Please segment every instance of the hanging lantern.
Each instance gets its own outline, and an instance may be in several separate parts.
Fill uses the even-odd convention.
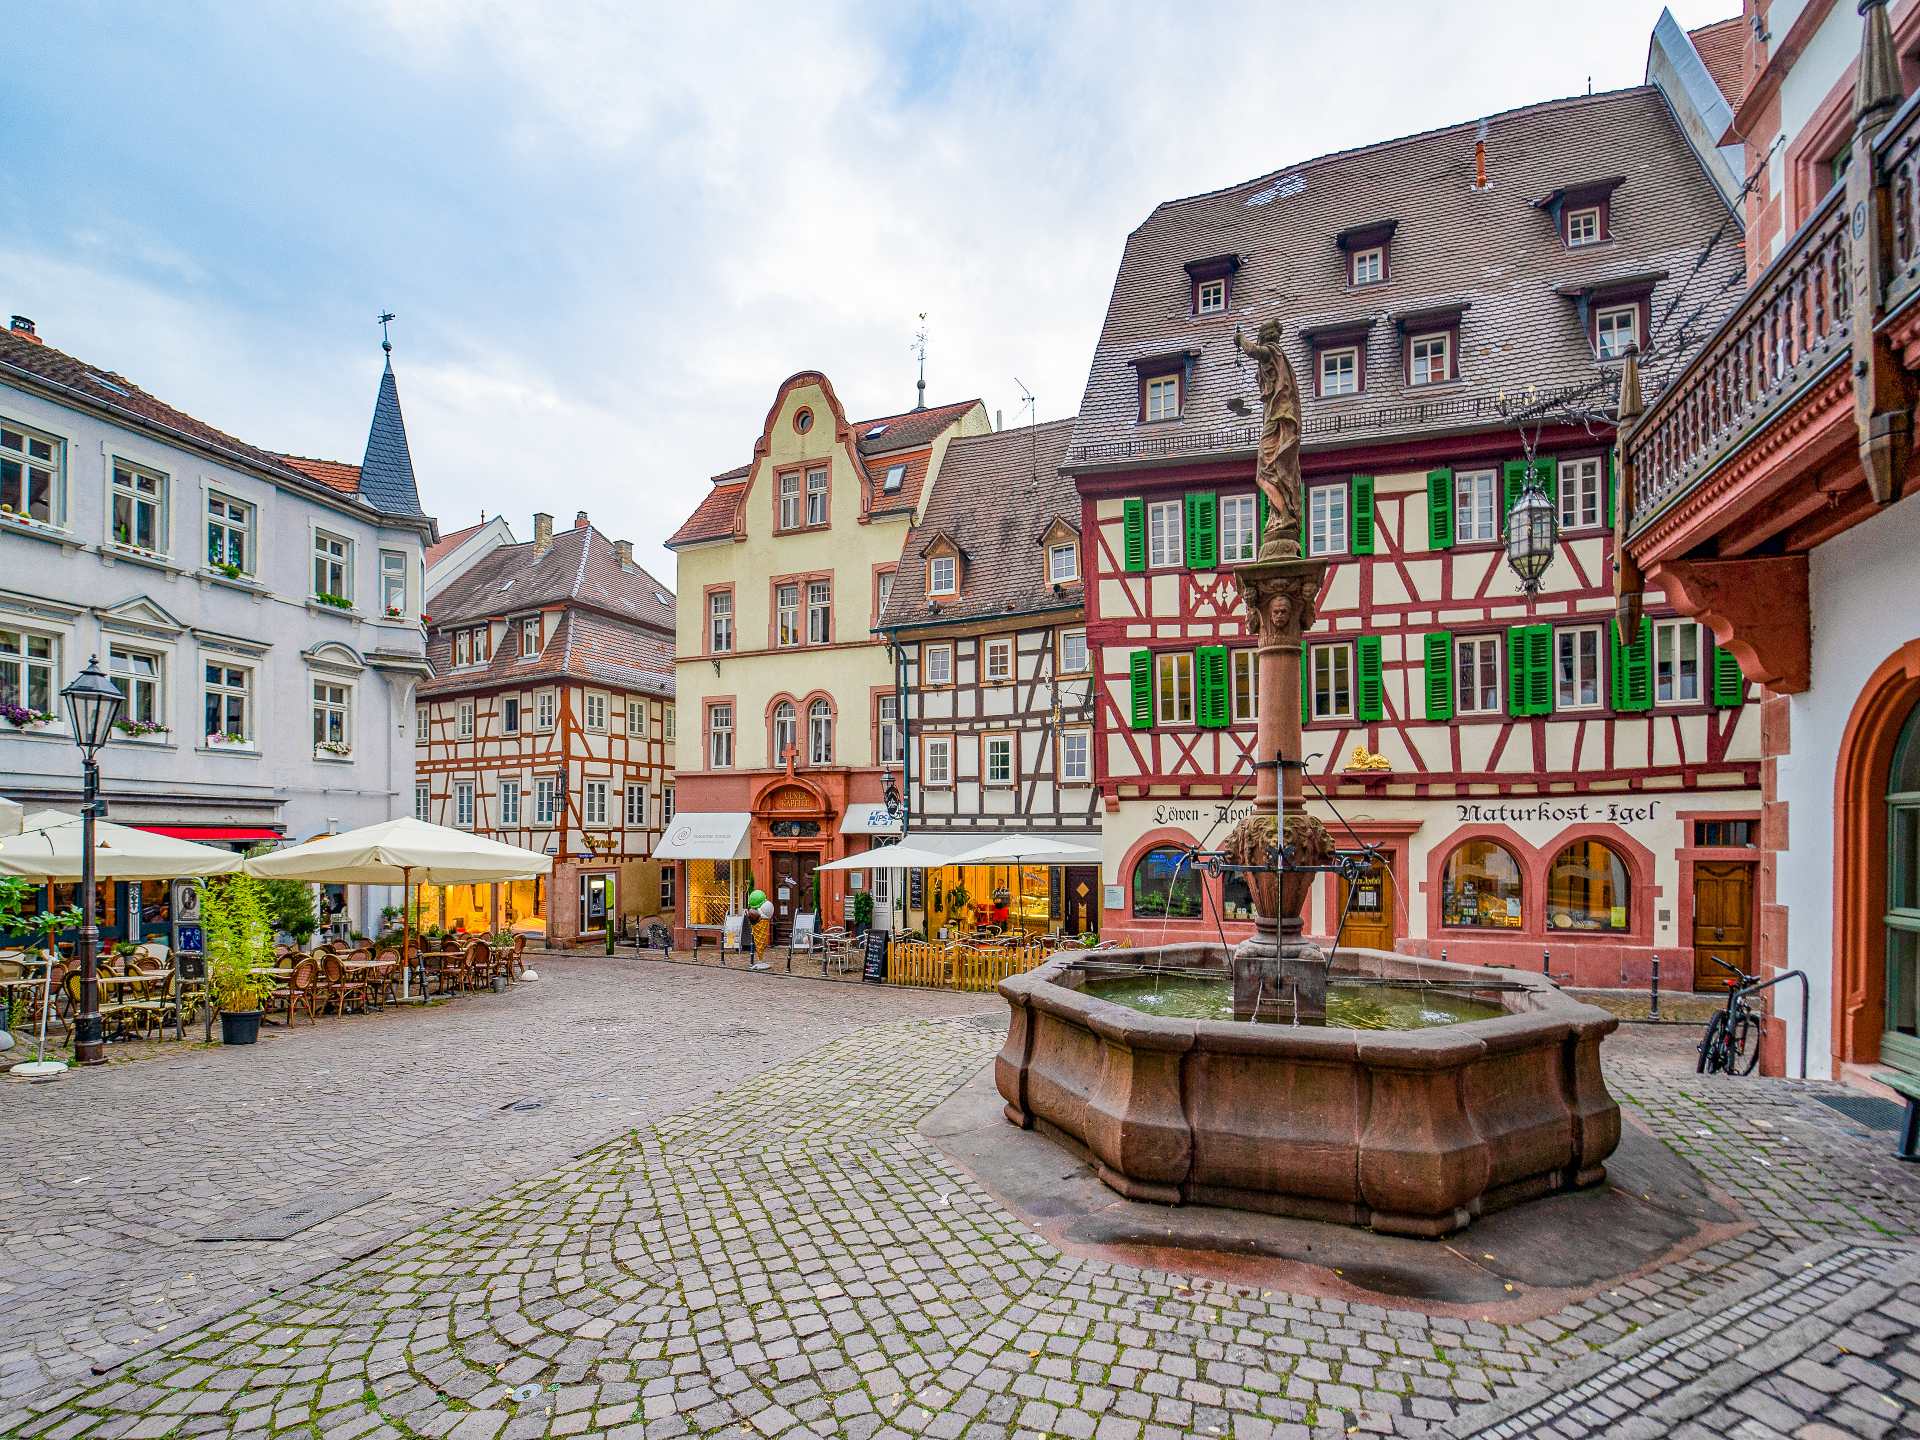
[[[1539,591],[1542,578],[1554,556],[1557,539],[1557,517],[1554,505],[1535,479],[1530,479],[1508,515],[1506,531],[1506,549],[1508,563],[1519,579],[1523,592],[1531,596]]]

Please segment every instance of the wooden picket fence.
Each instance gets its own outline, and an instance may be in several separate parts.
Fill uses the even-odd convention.
[[[1043,940],[1016,945],[978,945],[961,942],[895,941],[890,946],[887,973],[888,983],[981,992],[992,991],[1002,979],[1036,968],[1059,948]]]

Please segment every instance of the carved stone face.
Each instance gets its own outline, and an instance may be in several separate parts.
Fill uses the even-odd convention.
[[[1294,616],[1294,606],[1292,597],[1286,590],[1276,590],[1268,599],[1266,607],[1266,622],[1269,633],[1276,635],[1284,634]]]

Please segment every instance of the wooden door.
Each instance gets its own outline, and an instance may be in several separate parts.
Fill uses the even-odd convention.
[[[1382,857],[1372,872],[1353,882],[1342,881],[1340,898],[1346,921],[1337,940],[1341,946],[1392,951],[1396,937],[1396,908],[1391,870],[1386,859]]]
[[[1695,865],[1693,941],[1694,959],[1693,983],[1695,991],[1722,991],[1731,987],[1735,978],[1708,959],[1710,954],[1751,973],[1752,864],[1737,862],[1705,862]]]
[[[789,944],[795,912],[809,910],[813,875],[819,857],[811,851],[774,851],[771,856],[773,881],[769,894],[775,909],[772,921],[772,944]]]
[[[1097,933],[1099,924],[1100,870],[1098,866],[1070,866],[1064,868],[1062,921],[1066,933],[1073,934]]]

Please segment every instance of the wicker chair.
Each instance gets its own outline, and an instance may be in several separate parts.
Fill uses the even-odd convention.
[[[317,1023],[316,1004],[319,998],[318,979],[318,963],[313,957],[303,957],[295,963],[292,974],[268,996],[265,1008],[270,1015],[276,1007],[284,1010],[287,1025],[291,1026],[295,1010],[304,1007],[310,1023]]]
[[[378,951],[373,957],[379,968],[369,972],[367,977],[369,992],[377,1006],[391,1001],[397,1004],[400,990],[403,955],[399,948],[387,947]]]
[[[346,969],[340,956],[329,952],[322,962],[329,999],[337,1016],[344,1016],[348,1003],[356,999],[363,1009],[369,1002],[369,984],[362,974]]]
[[[464,949],[449,948],[440,954],[438,970],[438,989],[441,994],[448,994],[467,988],[468,974]]]

